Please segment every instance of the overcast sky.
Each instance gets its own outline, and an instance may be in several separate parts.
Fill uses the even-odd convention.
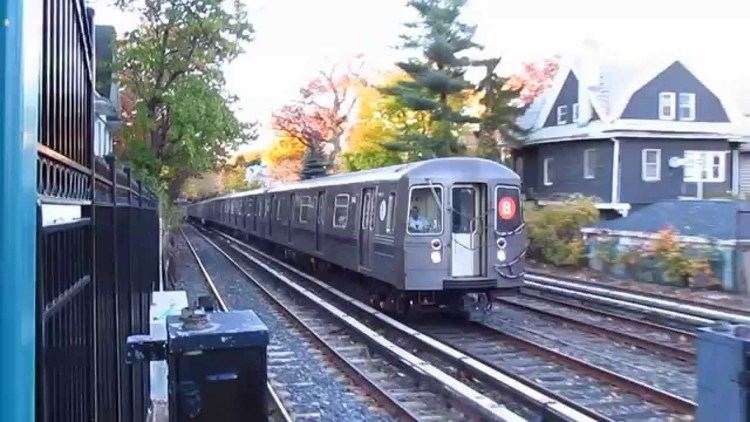
[[[741,92],[750,85],[745,76],[750,70],[750,55],[746,52],[750,37],[750,6],[740,0],[633,0],[621,1],[589,0],[528,0],[511,2],[500,0],[469,0],[463,21],[478,25],[476,41],[485,46],[484,56],[503,56],[503,72],[512,72],[524,61],[537,60],[557,54],[565,55],[577,51],[585,38],[596,40],[604,54],[626,57],[661,55],[688,58]],[[298,89],[319,70],[358,54],[363,54],[370,69],[388,70],[404,53],[394,50],[404,22],[412,21],[413,15],[402,0],[245,0],[250,12],[250,19],[255,28],[255,40],[246,47],[246,53],[227,68],[228,89],[240,97],[241,119],[258,121],[262,126],[259,143],[266,143],[274,136],[267,125],[272,111],[293,99]],[[116,8],[103,6],[103,0],[96,2],[96,23],[115,25],[120,33],[137,25],[137,18],[122,15]]]

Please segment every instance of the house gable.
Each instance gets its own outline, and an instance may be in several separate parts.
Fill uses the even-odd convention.
[[[630,97],[620,117],[626,119],[659,120],[659,92],[690,93],[695,93],[695,122],[730,122],[727,112],[716,94],[709,89],[679,61],[675,61],[653,78],[635,91]]]
[[[557,96],[554,100],[544,123],[544,127],[557,126],[557,110],[559,106],[563,105],[567,106],[568,112],[566,119],[566,123],[572,123],[572,105],[578,102],[578,80],[572,71],[569,71]],[[549,98],[548,101],[553,99]]]
[[[559,106],[563,105],[567,106],[566,124],[574,123],[572,109],[574,104],[579,103],[578,80],[573,70],[569,70],[567,75],[558,93],[551,106],[544,122],[544,127],[558,126],[557,117],[557,110]],[[592,109],[591,121],[598,119],[598,115],[594,109]],[[546,100],[551,101],[551,97]]]

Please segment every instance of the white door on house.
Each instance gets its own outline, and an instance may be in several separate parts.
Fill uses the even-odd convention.
[[[750,195],[750,151],[745,152],[741,152],[739,157],[739,189],[740,193],[746,195]]]

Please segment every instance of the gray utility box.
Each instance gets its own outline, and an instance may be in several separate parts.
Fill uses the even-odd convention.
[[[750,325],[731,325],[727,324],[699,329],[697,340],[698,407],[697,414],[698,421],[737,422],[743,422],[750,421],[750,392],[749,388],[750,374]]]

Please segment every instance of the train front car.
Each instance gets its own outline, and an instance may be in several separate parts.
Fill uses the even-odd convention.
[[[404,291],[408,292],[411,304],[444,306],[462,313],[472,319],[481,318],[491,308],[491,294],[513,292],[521,286],[524,267],[523,259],[527,242],[520,200],[520,177],[508,168],[493,161],[474,158],[450,158],[428,161],[408,173],[408,201],[406,231],[404,238]]]

